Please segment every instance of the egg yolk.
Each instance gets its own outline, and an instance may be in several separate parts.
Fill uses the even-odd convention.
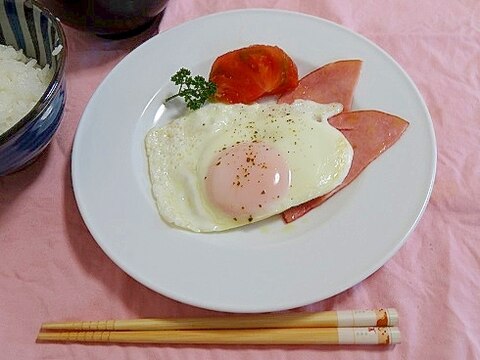
[[[245,217],[251,222],[256,215],[262,214],[274,203],[287,194],[290,183],[290,171],[286,161],[282,155],[270,145],[259,142],[249,142],[245,143],[238,143],[222,149],[209,167],[205,180],[206,184],[206,194],[211,204],[231,216],[235,221]]]

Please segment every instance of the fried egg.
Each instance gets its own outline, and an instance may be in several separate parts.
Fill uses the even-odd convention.
[[[349,171],[353,155],[352,147],[342,133],[328,123],[328,118],[342,111],[342,104],[320,104],[310,101],[298,100],[291,104],[278,104],[266,103],[249,105],[212,103],[172,121],[165,126],[151,129],[145,139],[153,195],[159,212],[164,220],[176,226],[196,232],[210,232],[227,230],[262,220],[331,191],[343,181]]]

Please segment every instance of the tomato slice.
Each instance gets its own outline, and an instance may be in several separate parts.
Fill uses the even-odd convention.
[[[248,47],[243,48],[229,52],[218,57],[214,62],[211,69],[209,80],[216,84],[217,90],[214,99],[220,102],[227,103],[251,103],[266,95],[281,95],[295,88],[298,83],[298,71],[296,65],[293,61],[283,50],[276,46],[264,45],[253,45]]]

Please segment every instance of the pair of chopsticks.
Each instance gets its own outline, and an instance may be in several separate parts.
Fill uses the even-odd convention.
[[[236,315],[220,317],[145,319],[67,322],[43,323],[36,341],[47,342],[129,343],[170,344],[231,344],[254,345],[349,345],[353,344],[386,345],[400,343],[400,331],[398,327],[398,312],[393,308],[373,310],[327,311],[321,312],[245,315]]]

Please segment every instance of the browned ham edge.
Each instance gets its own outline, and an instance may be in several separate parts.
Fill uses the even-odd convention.
[[[341,113],[329,119],[329,123],[341,131],[350,143],[354,151],[354,156],[350,170],[344,181],[332,191],[324,195],[297,206],[284,211],[282,215],[285,222],[292,222],[323,203],[333,195],[342,189],[350,183],[374,160],[397,141],[409,125],[408,122],[399,117],[376,110],[362,110],[358,111],[348,112]]]

